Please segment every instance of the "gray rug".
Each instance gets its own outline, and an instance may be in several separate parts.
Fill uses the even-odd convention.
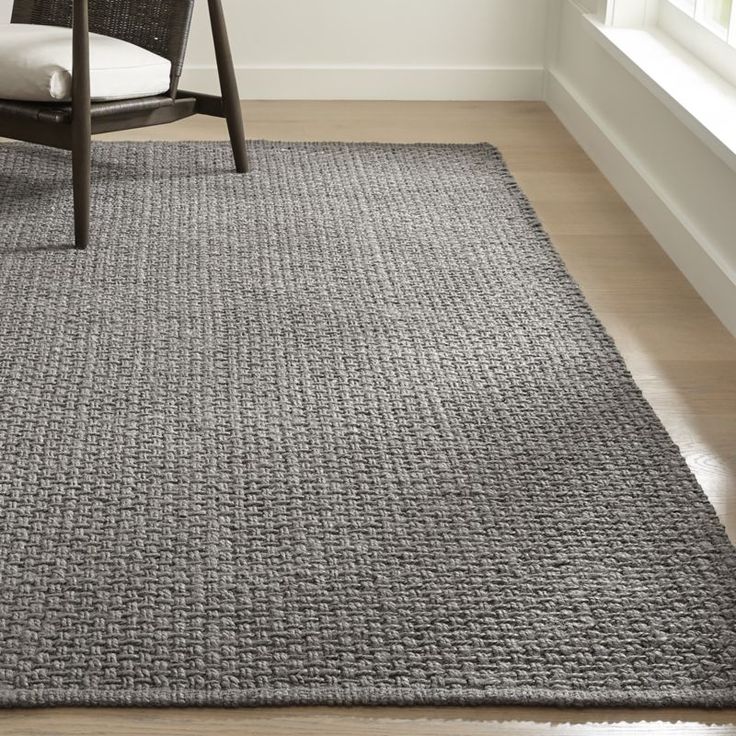
[[[134,705],[377,704],[736,705],[736,555],[708,502],[564,268],[496,151],[488,146],[257,143],[249,177],[233,176],[226,144],[108,144],[95,147],[95,244],[86,254],[64,249],[72,241],[68,155],[25,145],[0,147],[0,703],[6,706],[75,704]]]

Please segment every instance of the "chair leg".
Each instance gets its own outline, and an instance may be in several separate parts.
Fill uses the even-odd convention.
[[[72,152],[75,240],[75,248],[84,249],[89,245],[90,227],[90,200],[91,178],[91,138],[75,140]]]
[[[74,204],[75,238],[75,246],[80,249],[86,248],[89,243],[90,215],[91,157],[91,108],[89,42],[88,30],[89,26],[88,0],[74,0],[73,9],[73,61],[71,138]]]
[[[237,172],[246,173],[248,169],[244,128],[241,105],[224,15],[222,8],[221,0],[208,0],[209,10],[221,91],[227,124]]]

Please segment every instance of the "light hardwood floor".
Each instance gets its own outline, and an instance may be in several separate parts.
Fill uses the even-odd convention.
[[[618,345],[635,378],[685,456],[725,524],[732,540],[736,543],[736,343],[564,128],[543,103],[270,102],[245,103],[249,137],[270,139],[411,142],[491,142],[498,146],[539,214],[562,257]],[[527,708],[395,708],[373,709],[288,708],[240,710],[98,710],[0,711],[1,736],[39,735],[78,736],[168,735],[237,736],[455,736],[634,736],[736,736],[736,711],[660,710],[574,710]],[[224,125],[214,119],[194,118],[175,125],[102,138],[151,139],[217,139],[226,137]]]

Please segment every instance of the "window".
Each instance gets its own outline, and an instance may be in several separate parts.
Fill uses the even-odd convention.
[[[659,0],[655,23],[662,31],[730,83],[736,87],[736,0]]]
[[[723,161],[736,170],[736,69],[736,0],[598,0],[595,11],[586,15],[602,45],[632,73]]]
[[[732,0],[665,0],[678,8],[684,13],[720,38],[736,47],[736,2]]]
[[[599,0],[599,16],[606,26],[614,28],[635,28],[663,33],[732,85],[736,87],[736,0]]]

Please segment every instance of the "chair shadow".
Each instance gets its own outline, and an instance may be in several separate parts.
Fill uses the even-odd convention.
[[[35,246],[24,246],[9,248],[0,246],[0,255],[28,255],[46,253],[53,253],[62,254],[72,252],[77,252],[81,254],[86,251],[77,249],[73,242],[62,242],[54,244],[43,244]]]
[[[110,151],[114,145],[122,148],[129,145],[144,145],[136,142],[111,142],[95,141],[92,145],[92,177],[107,174],[114,174],[117,180],[122,175],[126,177],[123,181],[135,181],[143,179],[151,179],[155,168],[147,166],[140,166],[141,159],[128,157],[110,158],[96,155],[97,151]],[[0,144],[0,145],[16,147],[32,169],[46,168],[52,165],[57,165],[61,171],[68,172],[69,185],[71,185],[71,152],[64,150],[23,143],[11,143]],[[167,180],[173,178],[188,178],[192,176],[191,162],[185,158],[172,156],[161,180]],[[209,168],[196,170],[196,175],[234,173],[229,149],[225,149],[226,155],[221,167],[217,161],[208,159]],[[24,177],[16,172],[12,175],[0,172],[0,181],[3,186],[11,186],[13,182],[24,181],[36,184],[42,179],[28,176]]]
[[[58,169],[57,176],[49,177],[16,171],[12,173],[0,172],[0,191],[6,192],[16,205],[23,206],[32,201],[37,209],[44,198],[68,198],[69,222],[73,218],[71,153],[64,150],[37,146],[32,144],[11,142],[3,145],[17,147],[26,161],[29,172]],[[92,185],[94,193],[95,179],[114,180],[122,191],[139,181],[157,179],[153,167],[140,166],[140,159],[104,158],[95,155],[95,148],[110,150],[111,145],[126,145],[104,142],[93,142]],[[72,239],[56,242],[8,247],[0,243],[0,255],[11,255],[45,253],[60,253],[77,252]],[[164,175],[160,175],[160,181],[184,180],[193,176],[190,162],[182,161],[179,167],[174,156]],[[209,174],[216,176],[233,172],[229,159],[220,166],[212,160],[208,170],[197,170],[196,176]]]

